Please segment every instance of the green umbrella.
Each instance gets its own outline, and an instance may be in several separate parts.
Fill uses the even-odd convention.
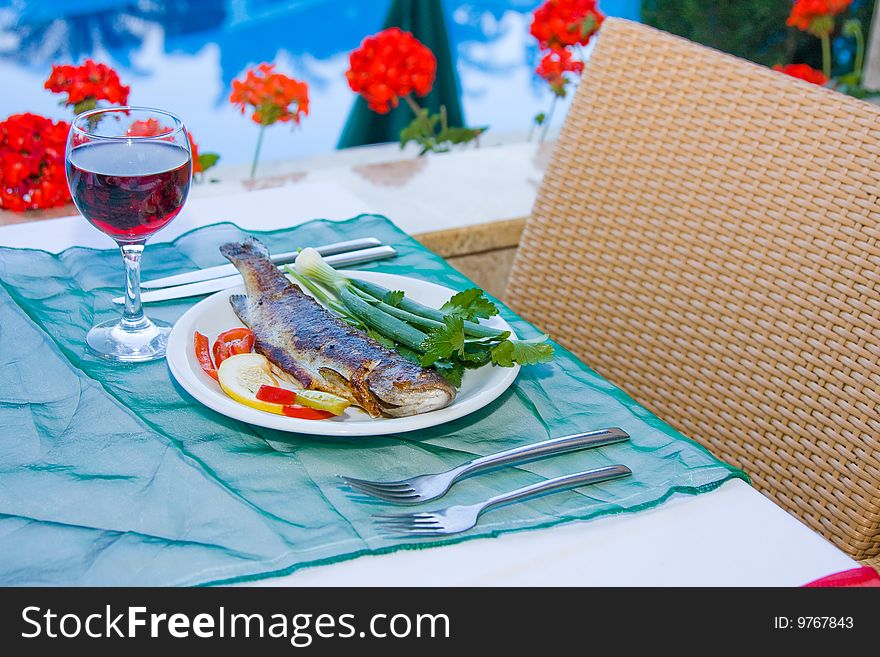
[[[441,105],[445,105],[449,126],[464,126],[455,64],[448,37],[441,0],[392,0],[383,28],[396,26],[410,32],[433,52],[437,60],[437,76],[431,91],[425,98],[416,98],[417,102],[432,113],[439,112]],[[370,110],[362,97],[358,96],[344,128],[337,148],[343,148],[368,144],[398,141],[400,132],[415,118],[412,109],[404,102],[384,116]]]

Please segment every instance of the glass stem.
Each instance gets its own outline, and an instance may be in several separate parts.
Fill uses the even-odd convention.
[[[125,305],[121,323],[126,330],[137,330],[145,328],[149,323],[144,314],[141,302],[140,279],[140,262],[144,247],[144,243],[121,244],[121,250],[124,262],[126,282],[125,287]]]

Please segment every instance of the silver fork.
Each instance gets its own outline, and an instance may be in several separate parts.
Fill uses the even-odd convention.
[[[385,501],[400,504],[416,504],[436,499],[444,495],[455,482],[464,477],[495,467],[538,459],[548,456],[582,449],[599,447],[628,440],[630,435],[619,428],[609,428],[600,430],[566,436],[515,448],[469,461],[457,467],[441,473],[422,475],[403,480],[388,482],[371,481],[339,475],[341,479],[353,489]]]
[[[613,465],[548,480],[495,496],[483,502],[470,505],[459,505],[435,511],[398,514],[381,514],[373,516],[383,533],[413,536],[432,536],[454,534],[473,528],[482,513],[499,506],[549,493],[612,480],[631,475],[632,471],[624,465]]]

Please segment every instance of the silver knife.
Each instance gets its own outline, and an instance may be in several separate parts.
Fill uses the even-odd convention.
[[[230,276],[144,292],[141,297],[142,303],[148,303],[203,295],[231,288],[242,284],[242,277],[238,274]],[[324,260],[335,266],[343,266],[359,264],[395,257],[397,253],[393,247],[385,245],[350,252],[327,256]],[[124,297],[115,297],[112,302],[119,305],[124,304]]]
[[[141,289],[155,289],[220,278],[236,274],[236,270],[233,264],[226,264],[185,273],[142,282]],[[335,243],[317,247],[316,249],[323,257],[380,246],[382,241],[374,237],[369,237]],[[291,263],[295,261],[298,251],[273,255],[269,258],[277,265],[282,265]]]

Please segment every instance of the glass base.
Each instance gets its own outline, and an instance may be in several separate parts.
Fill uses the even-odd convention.
[[[145,362],[164,358],[168,336],[171,330],[171,325],[158,320],[145,319],[135,327],[126,326],[121,320],[112,320],[94,326],[87,334],[86,341],[90,349],[99,356],[112,361],[123,362]]]

